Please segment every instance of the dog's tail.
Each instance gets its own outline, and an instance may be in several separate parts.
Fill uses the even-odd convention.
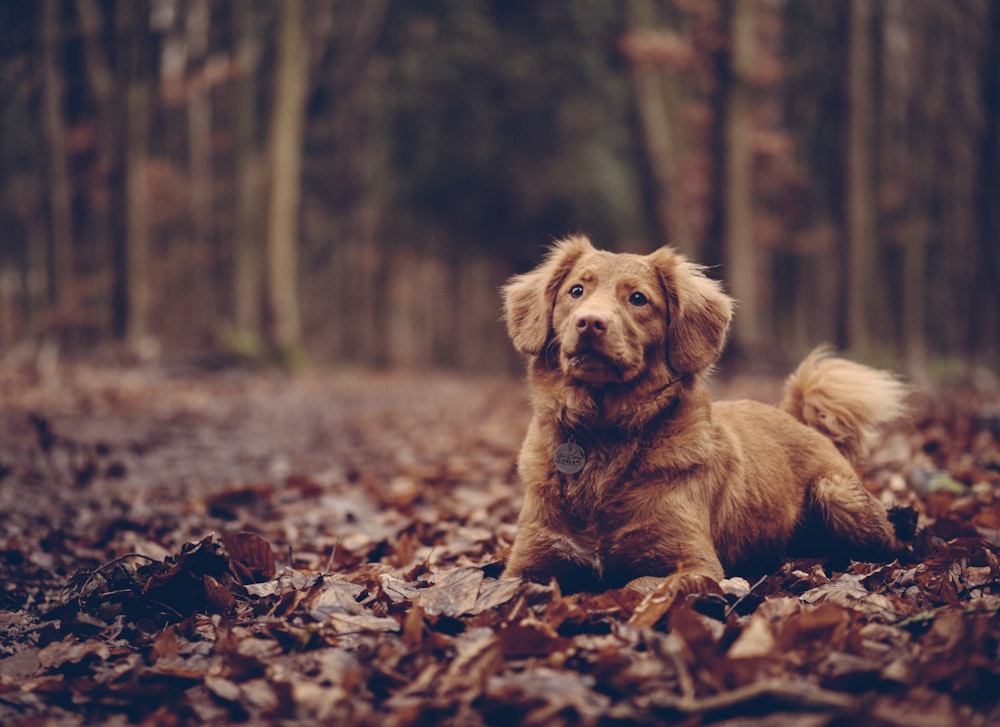
[[[780,408],[807,425],[816,429],[829,438],[852,464],[858,463],[867,453],[869,447],[881,426],[904,414],[907,386],[889,372],[877,370],[835,357],[826,346],[814,350],[786,380]]]

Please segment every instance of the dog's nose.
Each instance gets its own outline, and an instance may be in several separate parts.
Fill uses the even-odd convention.
[[[577,318],[576,325],[577,329],[581,334],[588,333],[595,335],[600,335],[604,333],[607,328],[608,321],[605,317],[595,313],[587,313]]]

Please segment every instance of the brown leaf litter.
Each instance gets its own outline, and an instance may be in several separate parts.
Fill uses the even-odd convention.
[[[1000,392],[957,389],[925,397],[911,425],[888,433],[864,475],[868,486],[898,511],[898,525],[915,530],[912,555],[891,563],[787,561],[774,573],[661,587],[645,597],[628,590],[564,595],[557,586],[501,578],[502,560],[513,539],[520,492],[513,464],[528,416],[523,387],[515,381],[424,376],[318,375],[292,380],[260,373],[113,369],[75,365],[43,377],[29,369],[0,368],[0,578],[0,722],[11,725],[109,723],[157,724],[326,722],[366,725],[623,724],[988,725],[1000,718]]]

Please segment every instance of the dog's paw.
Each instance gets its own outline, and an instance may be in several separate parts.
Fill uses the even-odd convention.
[[[639,593],[644,596],[648,596],[656,590],[666,579],[661,577],[647,576],[643,576],[634,579],[626,584],[625,588]]]

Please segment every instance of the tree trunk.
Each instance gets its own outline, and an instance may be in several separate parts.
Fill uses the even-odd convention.
[[[676,244],[693,256],[697,255],[691,240],[684,239],[680,232],[674,208],[676,204],[675,184],[677,175],[676,150],[672,122],[676,109],[671,107],[668,74],[656,64],[645,62],[634,62],[631,71],[638,120],[653,188],[653,215],[660,244]],[[631,32],[644,32],[656,27],[658,23],[656,9],[652,0],[629,0],[624,7],[627,24]]]
[[[926,372],[927,346],[926,341],[926,285],[928,278],[928,253],[929,223],[925,216],[916,211],[909,227],[907,238],[903,250],[903,265],[901,315],[900,323],[903,343],[903,354],[907,369],[912,376],[923,377]]]
[[[73,273],[72,224],[71,193],[67,161],[66,133],[63,112],[64,82],[62,74],[62,25],[60,0],[44,0],[41,16],[41,35],[44,67],[43,112],[46,137],[44,145],[48,170],[49,211],[50,223],[47,257],[48,267],[48,303],[55,309],[61,308],[68,295]]]
[[[103,276],[108,269],[116,276],[121,269],[116,258],[122,247],[114,242],[122,234],[115,221],[115,210],[121,207],[116,199],[116,176],[120,167],[121,118],[116,97],[115,78],[104,42],[105,23],[100,4],[95,0],[76,0],[76,7],[83,43],[85,73],[96,111],[94,120],[97,142],[97,165],[103,173],[95,175],[104,189],[88,191],[92,203],[84,236],[100,247],[101,258],[107,257],[108,262],[93,267],[87,273]],[[110,292],[109,318],[112,334],[120,339],[125,334],[124,287],[115,279]]]
[[[271,344],[285,364],[294,365],[303,355],[299,306],[297,298],[297,241],[301,190],[300,183],[302,133],[306,95],[308,60],[307,40],[303,26],[303,0],[287,0],[278,6],[278,55],[269,145],[270,181],[268,208],[266,250],[266,299]]]
[[[187,47],[188,80],[186,84],[187,146],[187,163],[190,192],[191,235],[187,243],[193,261],[197,261],[189,286],[189,294],[195,310],[214,310],[217,301],[214,293],[217,283],[216,279],[213,226],[214,199],[213,180],[212,118],[213,114],[211,88],[204,80],[203,70],[208,60],[211,14],[209,0],[189,0],[185,21],[184,37]]]
[[[652,214],[659,243],[674,245],[690,257],[704,263],[719,262],[710,258],[713,251],[708,249],[705,215],[702,210],[692,212],[691,203],[701,205],[701,200],[685,190],[685,181],[682,177],[684,164],[698,157],[701,151],[698,143],[690,143],[689,134],[682,129],[686,109],[697,95],[698,82],[687,77],[687,72],[671,66],[671,62],[659,58],[633,58],[631,70],[639,131],[652,188]],[[655,44],[658,39],[667,45],[688,46],[691,53],[697,53],[691,38],[682,31],[677,35],[668,28],[671,21],[668,2],[649,0],[630,0],[625,6],[625,18],[630,33],[649,35]]]
[[[753,238],[753,215],[751,91],[747,79],[753,67],[755,52],[752,0],[732,0],[730,20],[730,71],[722,92],[726,94],[723,123],[724,146],[718,162],[723,170],[720,193],[722,197],[722,240],[726,279],[733,295],[740,303],[739,313],[734,319],[734,336],[737,350],[750,355],[761,345],[762,327],[761,322],[762,308],[757,294],[759,261]]]
[[[935,139],[942,133],[937,123],[928,123],[926,109],[938,105],[938,95],[924,81],[913,49],[924,47],[923,53],[932,52],[924,46],[913,44],[913,39],[921,35],[928,22],[926,3],[913,3],[908,0],[885,0],[882,21],[887,40],[882,49],[885,112],[880,120],[882,137],[886,140],[881,149],[883,175],[888,185],[907,185],[906,201],[896,210],[899,220],[888,217],[887,222],[902,231],[893,242],[900,248],[899,310],[900,352],[910,378],[925,379],[927,371],[927,316],[928,304],[927,287],[930,251],[934,228],[932,187],[937,176],[937,161],[932,150],[936,145]]]
[[[872,278],[876,262],[876,231],[877,219],[875,179],[873,165],[876,158],[875,133],[875,79],[872,34],[873,25],[872,4],[869,0],[850,0],[848,39],[848,96],[846,188],[845,192],[847,247],[846,297],[847,319],[847,343],[853,351],[862,356],[871,355],[876,336],[869,317],[873,314]]]
[[[122,216],[115,242],[116,249],[119,310],[122,315],[122,333],[127,344],[137,350],[146,345],[149,331],[150,291],[148,270],[149,236],[147,201],[147,121],[149,101],[149,39],[145,31],[148,11],[140,4],[119,1],[117,8],[117,33],[119,40],[118,69],[122,119],[119,127],[123,132],[123,152],[117,179],[119,188],[115,196],[123,206],[114,214]]]
[[[149,98],[149,38],[146,32],[148,9],[139,4],[119,2],[114,22],[117,40],[115,72],[102,43],[104,21],[99,4],[93,0],[77,0],[77,8],[85,41],[85,53],[88,75],[98,111],[98,144],[103,163],[110,172],[110,208],[99,212],[97,233],[100,239],[110,239],[114,280],[112,294],[112,322],[114,333],[134,348],[147,342],[150,301],[148,270],[149,237],[147,213],[146,139]]]
[[[235,85],[234,103],[235,107],[234,150],[237,188],[233,230],[232,254],[233,268],[232,300],[235,344],[252,352],[258,348],[260,334],[261,240],[261,156],[257,141],[257,74],[259,70],[260,39],[253,4],[245,2],[233,3],[233,30],[236,41],[236,54],[240,74]]]
[[[971,297],[973,305],[969,313],[970,320],[974,322],[973,358],[975,363],[995,368],[1000,360],[1000,287],[997,283],[1000,278],[1000,166],[1000,4],[994,1],[989,4],[989,33],[983,68],[982,99],[985,126],[981,144],[978,188],[978,247],[980,259],[976,268],[975,294]]]

